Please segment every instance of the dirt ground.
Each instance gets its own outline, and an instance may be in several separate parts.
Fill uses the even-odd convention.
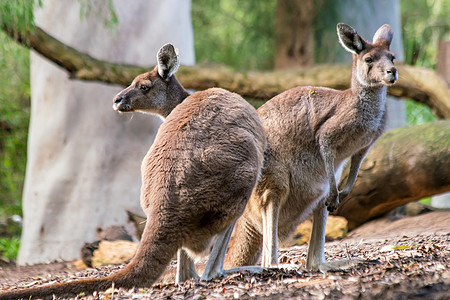
[[[326,273],[312,272],[305,269],[307,246],[297,246],[279,250],[280,262],[284,265],[289,264],[288,268],[275,268],[266,270],[258,275],[247,272],[235,273],[210,282],[188,281],[181,285],[175,286],[170,276],[165,276],[165,281],[155,284],[153,288],[109,291],[86,296],[81,295],[76,299],[220,299],[224,298],[245,299],[253,298],[262,299],[439,299],[450,299],[450,212],[432,212],[427,214],[391,221],[385,218],[368,223],[350,233],[345,239],[327,243],[325,251],[327,260],[346,258],[359,258],[367,262],[343,271],[330,271]],[[84,277],[97,277],[104,276],[124,266],[108,266],[80,271],[76,270],[72,262],[20,267],[6,264],[0,267],[0,289],[32,286],[44,283],[61,281]],[[170,268],[174,268],[174,262]]]

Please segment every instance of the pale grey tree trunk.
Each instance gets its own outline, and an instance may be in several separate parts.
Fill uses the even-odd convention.
[[[153,140],[161,121],[157,116],[131,115],[120,115],[112,110],[112,98],[122,87],[70,80],[66,72],[33,52],[31,58],[31,83],[32,103],[26,176],[23,198],[24,223],[18,263],[23,265],[79,258],[82,243],[94,241],[97,228],[105,228],[110,225],[127,225],[127,210],[143,215],[139,204],[140,174],[140,163]],[[103,26],[103,19],[95,14],[96,9],[85,19],[80,19],[79,1],[59,1],[44,1],[44,7],[35,11],[35,23],[63,42],[97,58],[114,62],[153,66],[156,61],[156,52],[162,44],[170,42],[179,48],[182,64],[194,64],[193,36],[190,12],[191,0],[135,0],[131,1],[121,0],[114,1],[119,20],[117,33]],[[106,1],[96,1],[102,5],[106,6]]]

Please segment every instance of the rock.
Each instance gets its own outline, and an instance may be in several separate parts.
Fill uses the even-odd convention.
[[[97,239],[100,240],[104,240],[113,241],[120,240],[131,241],[133,240],[130,234],[128,234],[128,233],[124,227],[125,226],[110,226],[104,230],[99,230],[97,233]]]
[[[92,267],[98,267],[103,265],[116,264],[121,264],[128,263],[135,254],[138,246],[138,243],[133,242],[120,240],[118,241],[108,241],[104,240],[99,243],[98,248],[93,252],[92,263]]]
[[[81,261],[88,267],[92,267],[92,258],[94,254],[94,251],[97,250],[99,245],[100,241],[95,241],[97,242],[89,243],[85,243],[81,250]]]
[[[331,241],[341,239],[345,237],[348,232],[347,221],[345,218],[336,216],[328,216],[326,227],[326,241]],[[311,219],[299,224],[296,231],[293,236],[292,240],[282,245],[282,247],[288,247],[296,245],[300,245],[304,244],[308,242],[310,237],[312,227],[312,223]]]
[[[90,243],[85,243],[81,250],[81,259],[83,263],[86,267],[93,267],[92,260],[95,251],[99,248],[99,244],[103,241],[127,241],[132,242],[132,238],[123,226],[110,226],[104,230],[98,229],[97,236],[98,240],[94,242]]]

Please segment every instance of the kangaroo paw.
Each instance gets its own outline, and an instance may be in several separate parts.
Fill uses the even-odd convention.
[[[337,209],[337,207],[339,203],[339,197],[337,196],[335,197],[328,197],[325,203],[325,204],[327,208],[330,213]]]

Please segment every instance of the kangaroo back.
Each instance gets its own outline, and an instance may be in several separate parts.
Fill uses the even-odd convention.
[[[225,225],[234,220],[242,213],[261,170],[265,145],[265,135],[255,109],[238,95],[224,90],[215,88],[193,94],[176,107],[161,126],[157,135],[157,139],[144,159],[142,166],[143,182],[141,193],[141,205],[148,216],[153,215],[154,207],[160,207],[160,199],[164,199],[164,207],[168,222],[180,222],[177,226],[183,227],[183,246],[196,248],[195,241],[203,240],[206,242],[211,236],[207,233],[221,231]],[[157,195],[149,198],[147,194]],[[168,188],[161,189],[161,185]]]

